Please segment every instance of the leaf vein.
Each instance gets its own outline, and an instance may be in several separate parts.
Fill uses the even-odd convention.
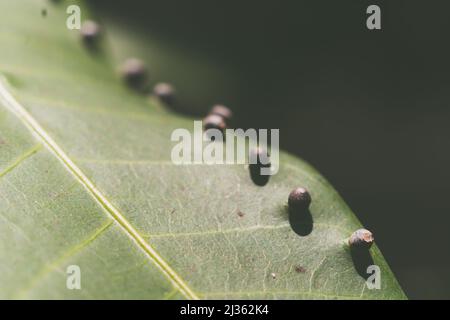
[[[248,232],[260,230],[273,230],[285,228],[290,227],[290,223],[285,223],[277,225],[256,225],[244,228],[235,228],[219,230],[212,230],[193,232],[166,233],[152,234],[143,234],[142,236],[145,238],[162,238],[169,237],[173,238],[182,237],[204,236],[222,234]],[[314,224],[315,226],[327,228],[336,230],[341,232],[345,232],[346,234],[350,234],[350,231],[342,227],[319,222]]]
[[[102,226],[96,230],[93,234],[64,253],[59,257],[52,262],[46,265],[42,270],[38,272],[36,277],[30,281],[29,285],[21,290],[16,294],[17,298],[21,298],[25,296],[27,292],[31,291],[35,286],[51,272],[61,265],[64,261],[83,249],[96,239],[112,225],[114,221],[110,220]]]
[[[127,220],[122,214],[101,192],[74,163],[59,146],[40,125],[13,96],[9,92],[0,80],[0,101],[16,115],[47,147],[77,179],[89,192],[105,210],[122,228],[127,235],[145,252],[148,257],[160,270],[174,286],[178,287],[185,297],[191,299],[199,299],[193,291],[184,281],[168,264],[150,244],[146,242],[133,226]]]
[[[276,295],[301,295],[319,298],[340,299],[358,299],[362,298],[358,296],[346,295],[334,295],[323,293],[310,292],[294,291],[272,291],[254,291],[248,292],[250,291],[234,292],[208,292],[200,294],[201,297],[217,297],[236,296],[249,295],[247,296],[263,295],[267,294]]]
[[[0,172],[0,178],[4,176],[13,170],[17,167],[24,161],[33,155],[37,152],[42,148],[42,145],[41,144],[37,144],[28,150],[14,161],[14,162],[7,167],[4,171]]]

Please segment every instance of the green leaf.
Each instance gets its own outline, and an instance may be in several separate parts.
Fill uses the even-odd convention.
[[[245,166],[206,165],[176,166],[170,161],[171,133],[176,128],[192,128],[192,120],[175,115],[154,101],[131,92],[118,80],[108,54],[93,54],[81,44],[78,32],[65,28],[67,2],[56,6],[46,1],[0,1],[0,12],[6,12],[0,21],[0,182],[0,298],[86,299],[93,298],[152,298],[156,299],[207,298],[284,298],[401,299],[405,296],[376,245],[369,250],[374,262],[381,268],[381,290],[369,290],[359,274],[345,241],[361,225],[333,188],[308,164],[285,153],[280,156],[280,171],[263,187],[254,185]],[[296,186],[308,187],[312,195],[313,230],[310,234],[301,236],[292,229],[286,208],[288,193]],[[66,268],[75,264],[81,268],[81,290],[68,290]],[[47,16],[40,15],[43,8],[47,8]]]

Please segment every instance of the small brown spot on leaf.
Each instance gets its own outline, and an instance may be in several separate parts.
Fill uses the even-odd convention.
[[[369,249],[372,245],[374,241],[374,239],[373,235],[369,230],[365,229],[357,229],[351,236],[348,241],[349,245],[353,248],[362,249]]]
[[[269,155],[266,150],[258,146],[257,148],[250,151],[249,164],[250,177],[255,184],[259,186],[263,186],[267,184],[269,180],[270,175],[262,174],[262,171],[270,168],[271,167]]]
[[[173,86],[167,83],[159,83],[154,87],[153,91],[154,95],[158,97],[162,102],[168,105],[173,105],[174,103],[175,90]]]
[[[148,87],[148,72],[144,62],[138,59],[134,58],[128,58],[123,64],[121,68],[121,73],[124,80],[130,87],[138,91],[143,92],[147,91]]]
[[[298,265],[299,266],[295,266],[295,271],[298,273],[305,273],[306,271],[307,270],[303,267]]]
[[[226,124],[223,117],[220,116],[215,114],[211,114],[206,117],[205,117],[203,121],[204,129],[205,130],[211,129],[215,129],[219,130],[223,132],[225,130],[226,126]]]
[[[303,211],[303,210],[308,208],[311,202],[311,197],[308,191],[304,188],[299,187],[299,188],[294,189],[289,195],[288,202],[289,208],[291,208],[295,210],[296,211]]]
[[[83,40],[86,46],[91,49],[96,49],[99,41],[99,38],[101,34],[101,29],[98,23],[95,22],[90,20],[86,20],[88,21],[83,22],[80,32]]]
[[[232,111],[227,107],[223,105],[216,105],[214,106],[213,106],[210,112],[210,114],[213,114],[218,115],[222,117],[226,120],[230,120],[232,117]]]

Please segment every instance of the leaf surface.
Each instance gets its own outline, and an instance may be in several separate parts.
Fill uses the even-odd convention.
[[[0,1],[0,12],[10,12],[0,22],[0,162],[0,298],[154,298],[158,299],[201,298],[270,298],[401,299],[405,296],[377,247],[373,246],[370,251],[373,262],[381,268],[381,290],[368,290],[344,241],[361,226],[351,211],[325,179],[306,163],[285,153],[280,155],[280,171],[263,187],[256,186],[249,177],[248,168],[240,165],[208,165],[174,166],[170,159],[172,131],[177,128],[192,129],[192,120],[173,114],[155,101],[129,91],[117,78],[112,61],[106,52],[94,55],[82,45],[77,31],[65,28],[66,16],[64,5],[55,6],[46,1]],[[312,232],[301,236],[291,228],[286,205],[289,192],[298,185],[308,188],[312,195]],[[77,264],[81,269],[81,290],[68,290],[66,268]],[[40,13],[44,7],[48,11],[45,17]]]

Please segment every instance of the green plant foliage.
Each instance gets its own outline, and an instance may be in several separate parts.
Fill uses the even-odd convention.
[[[280,156],[280,171],[263,187],[254,185],[245,166],[217,165],[174,166],[170,160],[170,134],[176,128],[192,128],[192,120],[175,115],[156,102],[127,89],[119,79],[106,49],[96,55],[81,44],[78,31],[65,28],[65,2],[55,5],[48,1],[0,1],[0,12],[7,12],[0,21],[0,201],[0,298],[88,299],[92,298],[177,299],[185,298],[342,299],[404,299],[404,294],[375,244],[370,251],[375,264],[381,268],[381,290],[368,290],[344,241],[361,225],[333,188],[308,164],[285,153]],[[302,236],[292,230],[286,206],[289,192],[298,186],[306,187],[312,195],[312,231]],[[81,269],[81,290],[67,290],[66,285],[66,267],[77,264]],[[45,7],[47,15],[40,14]]]

